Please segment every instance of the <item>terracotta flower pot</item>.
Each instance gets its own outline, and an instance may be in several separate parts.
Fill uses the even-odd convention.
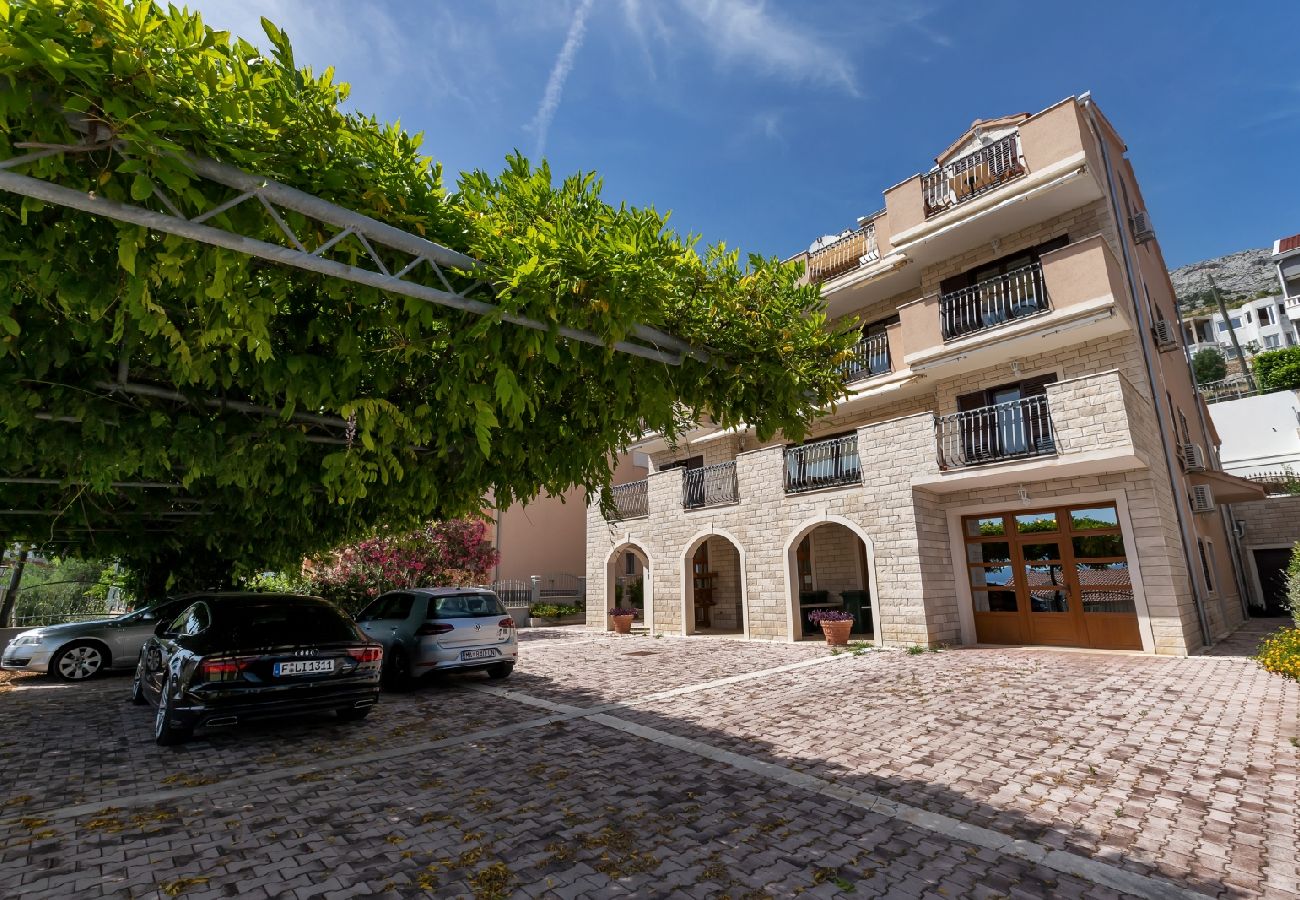
[[[630,634],[632,623],[635,617],[633,616],[611,616],[614,626],[615,632],[619,634]]]
[[[843,646],[848,644],[853,624],[852,620],[844,621],[827,621],[820,623],[828,644],[834,646]]]

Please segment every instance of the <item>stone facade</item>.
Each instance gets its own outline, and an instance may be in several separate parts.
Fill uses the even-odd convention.
[[[971,204],[922,220],[917,178],[885,191],[887,214],[875,219],[881,257],[823,287],[836,314],[888,327],[892,371],[852,388],[844,401],[811,423],[806,441],[853,434],[861,463],[861,481],[799,493],[786,493],[786,438],[703,428],[676,446],[648,440],[642,447],[651,458],[648,517],[608,524],[593,504],[588,515],[588,585],[600,586],[612,554],[634,545],[648,558],[649,626],[657,633],[691,633],[690,554],[707,539],[712,569],[720,571],[714,595],[738,599],[743,634],[758,640],[798,640],[803,632],[797,558],[800,541],[810,534],[814,590],[870,590],[875,642],[895,646],[972,643],[976,638],[960,525],[962,515],[1075,503],[1115,503],[1133,583],[1142,648],[1148,652],[1184,655],[1230,632],[1242,620],[1241,575],[1220,515],[1191,513],[1189,477],[1176,446],[1190,441],[1208,448],[1215,442],[1183,356],[1153,342],[1151,322],[1167,318],[1174,301],[1154,240],[1138,245],[1123,219],[1114,214],[1104,186],[1110,177],[1122,182],[1124,197],[1140,208],[1141,196],[1119,140],[1103,119],[1099,131],[1086,125],[1083,101],[1070,100],[1022,122],[1022,146],[1031,170],[1015,205],[996,203],[994,194],[1018,192],[1014,181]],[[954,462],[947,450],[962,448],[961,432],[936,441],[937,419],[958,412],[959,399],[973,391],[1043,380],[1052,429],[1052,446],[1015,458]],[[1040,257],[1049,309],[945,340],[938,329],[944,280],[1006,261],[1060,238],[1065,245]],[[739,499],[732,505],[682,509],[682,468],[663,468],[697,459],[706,466],[735,461]],[[609,597],[598,590],[589,593],[589,624],[605,625]],[[1199,544],[1209,547],[1220,576],[1211,584],[1193,561]],[[1103,168],[1101,143],[1121,162],[1114,172]],[[1069,190],[1073,207],[1049,198]]]

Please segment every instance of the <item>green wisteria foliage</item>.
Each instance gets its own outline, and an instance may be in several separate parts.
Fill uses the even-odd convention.
[[[452,191],[416,136],[347,109],[348,86],[295,64],[287,36],[265,22],[272,55],[208,27],[195,14],[122,0],[0,0],[0,160],[62,145],[82,145],[26,164],[13,171],[105,198],[157,209],[156,186],[188,217],[235,194],[194,176],[185,154],[227,162],[428,238],[481,261],[484,298],[512,312],[598,334],[605,348],[460,312],[0,191],[0,474],[10,479],[57,479],[58,485],[4,483],[2,508],[43,512],[0,518],[0,538],[71,540],[64,552],[122,556],[134,567],[223,574],[274,568],[382,525],[395,528],[476,511],[489,491],[502,504],[580,485],[598,493],[609,485],[608,459],[645,429],[674,434],[698,416],[798,438],[809,418],[842,392],[836,368],[852,338],[827,326],[817,289],[799,285],[798,266],[698,245],[672,232],[656,210],[606,203],[594,174],[555,180],[548,167],[513,155],[500,175],[467,172]],[[710,361],[670,366],[613,350],[639,322],[709,351]],[[250,202],[212,221],[273,244],[285,241],[266,212]],[[324,443],[293,412],[354,420],[346,443]],[[113,392],[110,384],[124,372],[134,382],[182,392],[191,402]],[[214,397],[284,410],[271,416],[210,405]],[[315,242],[330,238],[312,220],[290,215],[288,225]],[[349,238],[324,255],[353,263],[365,250]],[[129,488],[126,482],[171,483],[177,488]]]

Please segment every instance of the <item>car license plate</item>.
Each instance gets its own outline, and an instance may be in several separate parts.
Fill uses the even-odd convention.
[[[483,650],[466,650],[461,652],[461,660],[468,660],[490,658],[497,656],[499,652],[494,649],[485,649]]]
[[[274,673],[275,677],[299,675],[324,674],[333,673],[335,660],[331,659],[315,659],[313,660],[299,660],[282,662],[274,664]]]

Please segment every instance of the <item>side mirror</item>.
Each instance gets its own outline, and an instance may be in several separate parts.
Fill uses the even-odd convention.
[[[141,613],[141,619],[144,621],[153,621],[157,619],[157,615],[154,611],[150,610],[146,610]]]

